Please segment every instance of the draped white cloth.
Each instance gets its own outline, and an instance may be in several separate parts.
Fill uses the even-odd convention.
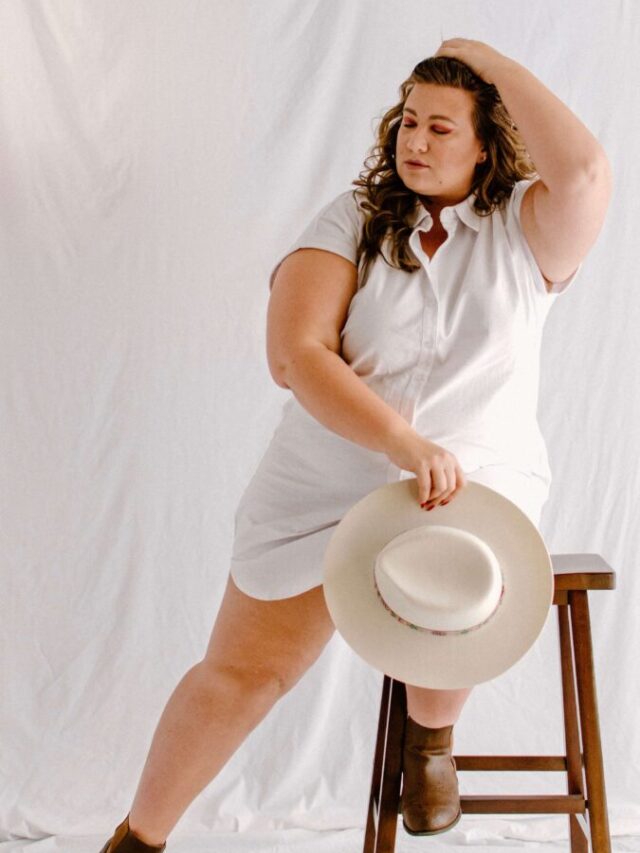
[[[290,392],[275,385],[266,366],[265,341],[268,272],[312,215],[356,177],[372,144],[376,118],[397,100],[399,83],[447,37],[480,38],[529,68],[579,116],[606,148],[617,182],[606,222],[574,285],[553,305],[543,337],[539,415],[554,478],[540,525],[551,552],[598,552],[617,571],[618,590],[590,596],[610,822],[616,850],[640,849],[640,682],[637,664],[640,527],[638,523],[640,394],[637,330],[640,326],[637,244],[640,120],[638,108],[640,14],[636,5],[570,1],[454,3],[306,0],[226,3],[221,0],[8,0],[0,5],[0,212],[2,416],[0,535],[3,593],[0,599],[1,669],[0,853],[22,850],[96,852],[129,808],[158,717],[180,677],[203,655],[228,575],[235,506],[267,445]],[[360,851],[382,680],[336,635],[316,664],[253,733],[187,810],[170,838],[170,851]],[[534,649],[505,675],[474,690],[456,727],[459,753],[559,753],[563,747],[556,622],[551,618]],[[429,848],[518,847],[535,840],[567,850],[566,816],[465,816],[452,832],[429,840]],[[461,792],[565,792],[562,775],[460,773]],[[424,840],[408,836],[399,824],[397,851],[424,849]]]

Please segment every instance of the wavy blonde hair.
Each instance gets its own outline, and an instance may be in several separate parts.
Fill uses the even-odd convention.
[[[497,88],[474,73],[468,65],[454,58],[431,56],[418,63],[410,75],[400,86],[400,101],[383,115],[377,130],[377,140],[364,162],[366,167],[352,183],[357,188],[352,192],[361,197],[359,205],[364,215],[364,223],[358,249],[358,260],[363,262],[362,281],[366,276],[369,265],[379,253],[388,265],[411,272],[421,267],[407,242],[412,230],[407,219],[415,208],[416,198],[428,200],[430,196],[420,196],[406,186],[397,173],[395,161],[396,140],[402,119],[402,112],[408,96],[416,83],[429,83],[463,89],[473,95],[472,122],[475,134],[486,149],[487,159],[477,165],[470,192],[475,192],[474,209],[480,216],[487,216],[503,205],[517,181],[537,175],[522,138],[499,95]],[[390,230],[391,262],[385,257],[381,247],[385,237]]]

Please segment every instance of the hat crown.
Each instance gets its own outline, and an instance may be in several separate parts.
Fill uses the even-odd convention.
[[[501,601],[504,588],[500,564],[494,552],[486,542],[471,532],[454,526],[425,524],[405,531],[392,538],[377,554],[373,569],[374,582],[380,597],[387,608],[398,620],[421,630],[444,634],[464,633],[479,627],[492,617]]]

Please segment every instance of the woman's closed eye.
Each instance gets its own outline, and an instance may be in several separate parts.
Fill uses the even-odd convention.
[[[447,130],[440,130],[436,128],[433,128],[434,132],[438,134],[446,134],[450,132]],[[415,124],[405,123],[404,122],[401,126],[410,128],[411,127],[415,127]]]

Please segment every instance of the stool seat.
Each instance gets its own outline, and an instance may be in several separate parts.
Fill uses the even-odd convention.
[[[565,755],[454,755],[457,771],[563,771],[566,776],[566,794],[538,795],[460,795],[462,814],[564,813],[568,815],[571,853],[610,853],[611,849],[596,690],[588,599],[589,590],[611,590],[615,588],[615,572],[601,555],[592,553],[564,553],[551,555],[554,578],[553,606],[557,606],[563,705]],[[393,853],[401,807],[402,756],[407,709],[405,684],[384,674],[381,701],[363,849],[364,853]]]

